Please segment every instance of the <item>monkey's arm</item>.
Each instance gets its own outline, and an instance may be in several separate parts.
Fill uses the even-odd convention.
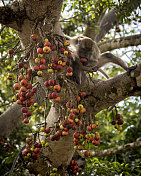
[[[101,55],[96,66],[97,70],[106,64],[111,62],[112,63],[113,63],[120,66],[125,70],[126,70],[127,72],[128,68],[124,61],[121,59],[117,57],[110,53],[103,53],[105,54],[101,54]]]

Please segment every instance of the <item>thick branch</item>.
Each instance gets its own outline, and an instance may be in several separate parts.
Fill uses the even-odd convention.
[[[8,6],[0,7],[0,23],[6,25],[7,27],[11,27],[16,30],[20,31],[21,29],[21,25],[23,22],[26,16],[26,14],[24,8],[21,9],[21,7],[20,9],[17,3],[13,3],[13,6]]]
[[[52,1],[50,0],[46,1],[24,0],[19,1],[15,0],[11,5],[12,6],[8,6],[0,7],[0,22],[8,27],[11,27],[17,31],[22,32],[23,28],[25,30],[23,27],[25,24],[27,28],[31,29],[35,24],[35,22],[39,23],[48,20],[52,20],[53,24],[54,23],[59,20],[63,0],[54,0],[52,4]],[[31,35],[31,30],[29,31]]]
[[[93,110],[94,115],[95,114],[102,110],[114,105],[121,101],[130,96],[140,96],[141,94],[141,63],[140,63],[135,70],[131,71],[130,77],[129,75],[128,77],[127,72],[110,79],[103,81],[102,80],[97,83],[90,86],[89,95],[87,100],[88,107],[89,107],[94,108],[88,110],[91,111]]]
[[[118,6],[118,7],[111,10],[105,15],[103,17],[101,20],[101,21],[98,27],[101,29],[99,31],[96,37],[95,34],[95,30],[92,29],[91,23],[88,25],[87,26],[85,32],[84,32],[86,36],[88,36],[93,39],[97,42],[99,42],[105,35],[105,34],[117,24],[119,23],[119,19],[125,17],[126,15],[126,17],[130,15],[131,11],[130,9],[134,10],[141,4],[139,3],[141,2],[137,1],[130,0],[129,2],[125,1],[121,6]],[[127,14],[126,12],[128,11],[130,10],[130,13]],[[118,17],[118,19],[116,18]]]
[[[126,144],[122,146],[117,147],[103,150],[98,150],[92,151],[92,156],[95,157],[103,156],[112,155],[122,152],[123,153],[124,152],[128,152],[126,151],[132,150],[136,148],[140,148],[141,146],[141,141],[136,141],[138,142],[134,142],[132,143]]]
[[[97,42],[101,40],[108,31],[112,28],[113,28],[113,25],[114,27],[117,23],[116,16],[117,18],[118,9],[113,9],[109,11],[110,12],[106,14],[101,21],[101,23],[99,27],[100,27],[100,29],[99,34],[95,37],[95,41]]]
[[[103,6],[100,6],[101,2],[101,0],[96,1],[98,2],[94,2],[95,6],[94,13],[97,14],[97,13],[100,15],[96,15],[95,19],[93,20],[88,21],[88,23],[86,25],[85,30],[83,34],[83,35],[88,37],[94,40],[95,40],[96,35],[98,31],[98,28],[97,28],[100,24],[101,20],[105,14],[105,10]],[[94,26],[96,27],[92,27],[91,25],[93,22],[93,26]]]
[[[121,7],[119,6],[115,9],[113,9],[106,14],[101,21],[101,23],[99,27],[100,27],[100,31],[99,32],[95,39],[96,41],[97,42],[101,40],[110,29],[114,26],[119,23],[119,20],[118,21],[117,16],[119,19],[122,18],[125,16],[130,15],[131,12],[127,14],[126,12],[130,10],[128,9],[132,9],[132,11],[136,9],[140,4],[140,1],[134,1],[132,0],[128,2],[126,1],[124,2]]]
[[[108,51],[114,50],[115,49],[122,48],[130,46],[134,46],[141,45],[141,34],[137,34],[139,35],[136,35],[124,37],[113,39],[98,43],[98,46],[100,50],[102,53]]]
[[[6,137],[20,124],[23,119],[22,113],[21,110],[21,106],[16,103],[14,103],[11,107],[7,109],[8,110],[4,112],[0,117],[0,137]],[[40,106],[41,105],[43,101],[45,96],[45,92],[44,91],[40,85],[38,85],[37,88],[37,92],[34,97],[36,102],[38,102]]]

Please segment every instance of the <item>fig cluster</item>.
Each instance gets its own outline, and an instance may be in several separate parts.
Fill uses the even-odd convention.
[[[82,172],[82,168],[78,166],[77,161],[73,160],[71,160],[69,167],[69,171],[71,175],[76,176],[77,176]]]
[[[95,146],[99,146],[100,144],[100,140],[99,142],[100,137],[99,133],[97,131],[99,127],[98,126],[98,121],[97,124],[94,123],[87,126],[87,130],[83,130],[79,132],[76,132],[73,134],[74,138],[74,149],[77,150],[84,150],[86,145],[90,143],[94,145]],[[90,152],[85,152],[84,155],[85,156],[87,157],[90,156],[89,153]]]
[[[33,86],[35,82],[34,77],[44,77],[47,73],[47,80],[44,81],[44,85],[46,90],[47,96],[48,101],[52,101],[55,105],[57,107],[61,101],[64,101],[66,105],[66,115],[59,119],[55,126],[56,127],[48,127],[46,123],[43,124],[36,127],[34,131],[34,135],[30,138],[26,138],[26,147],[22,154],[25,159],[31,159],[35,160],[39,158],[40,151],[42,147],[48,147],[51,140],[52,141],[59,141],[61,137],[64,137],[68,135],[70,130],[74,130],[74,148],[77,150],[81,150],[85,149],[86,144],[90,143],[95,146],[101,145],[99,141],[100,137],[99,133],[97,132],[98,128],[98,122],[89,122],[89,125],[83,124],[83,117],[86,112],[86,108],[84,106],[84,100],[87,96],[86,91],[80,92],[76,98],[76,102],[69,97],[69,100],[65,94],[66,91],[68,95],[69,90],[65,90],[62,83],[58,78],[57,75],[61,75],[61,79],[69,79],[73,76],[72,57],[71,52],[68,47],[71,43],[67,40],[64,40],[62,44],[58,46],[55,42],[51,42],[47,39],[41,42],[37,42],[38,40],[38,35],[34,34],[31,36],[31,40],[35,43],[36,52],[36,58],[33,58],[34,62],[32,68],[30,68],[27,60],[22,59],[17,63],[16,68],[18,71],[17,75],[17,79],[13,86],[15,91],[15,96],[11,99],[21,106],[21,111],[24,117],[24,123],[28,124],[34,109],[38,107],[38,103],[36,103],[33,96],[37,92],[37,88]],[[79,168],[76,161],[72,160],[70,164],[70,168],[72,175],[78,175],[82,170],[82,168]],[[39,136],[44,134],[45,139],[38,142],[35,136]],[[89,151],[82,152],[86,158],[91,155]],[[12,57],[15,52],[11,48],[8,52]],[[81,58],[81,61],[84,65],[87,61],[85,58]],[[11,81],[13,78],[13,74],[9,73],[8,77]],[[57,171],[54,170],[51,174],[57,174]],[[83,128],[85,130],[79,130]],[[63,98],[61,97],[63,93]]]
[[[121,117],[121,115],[117,113],[116,112],[115,120],[114,120],[110,123],[119,131],[123,130],[122,129],[121,125],[123,125],[124,121]]]

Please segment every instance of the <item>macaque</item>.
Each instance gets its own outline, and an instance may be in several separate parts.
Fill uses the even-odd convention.
[[[95,41],[94,41],[90,38],[83,36],[72,37],[72,38],[67,36],[66,39],[67,37],[70,41],[70,48],[72,52],[73,60],[73,70],[76,81],[79,84],[81,84],[82,80],[82,78],[85,72],[93,72],[100,71],[107,79],[108,77],[108,76],[102,69],[101,71],[101,67],[110,62],[111,62],[120,66],[125,70],[127,71],[128,68],[126,64],[119,58],[110,53],[105,53],[101,54],[99,49]]]

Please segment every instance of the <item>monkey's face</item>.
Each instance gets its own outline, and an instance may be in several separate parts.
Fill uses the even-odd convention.
[[[99,54],[99,50],[95,42],[91,39],[87,37],[83,36],[79,36],[74,38],[73,39],[71,43],[72,50],[75,56],[76,56],[75,61],[79,61],[80,64],[83,64],[81,65],[89,68],[95,65],[96,65],[96,64],[98,60]],[[81,60],[82,58],[84,62],[81,62]]]
[[[92,48],[93,50],[93,41],[89,38],[79,37],[78,40],[78,52],[77,50],[78,54],[78,55],[80,59],[83,58],[87,59],[87,62],[91,57],[93,52]],[[86,64],[85,61],[84,63]]]

